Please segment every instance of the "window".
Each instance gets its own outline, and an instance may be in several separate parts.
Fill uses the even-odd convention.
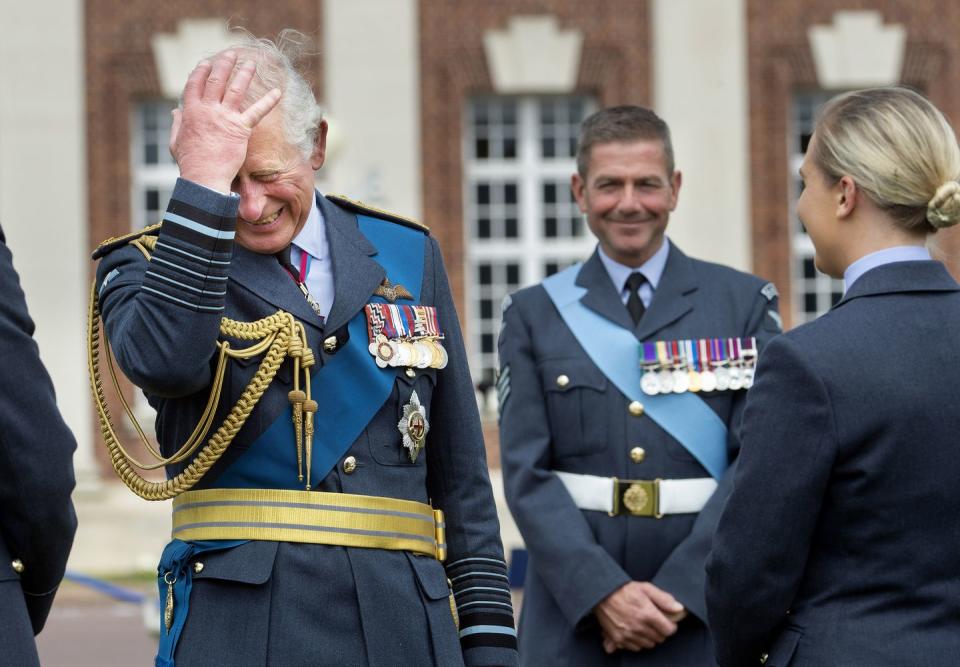
[[[131,228],[136,230],[159,222],[162,218],[179,172],[168,148],[172,120],[171,111],[177,106],[171,101],[147,101],[136,105],[133,110],[131,156]]]
[[[797,199],[802,191],[802,184],[798,173],[814,129],[817,110],[824,103],[837,94],[837,91],[806,91],[794,95],[790,134],[789,161],[790,198],[789,209],[793,227],[791,232],[792,258],[792,280],[794,323],[799,324],[812,320],[829,310],[843,296],[843,281],[832,278],[818,271],[814,264],[814,245],[796,214]]]
[[[576,142],[582,120],[594,109],[591,100],[580,96],[556,97],[483,97],[472,100],[467,109],[465,140],[465,196],[468,347],[474,379],[481,388],[492,387],[497,365],[496,347],[500,324],[500,307],[504,296],[588,257],[595,243],[573,198],[569,183],[575,168]]]

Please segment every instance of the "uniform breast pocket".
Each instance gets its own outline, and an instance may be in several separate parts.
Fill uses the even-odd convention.
[[[381,428],[369,429],[371,455],[378,463],[386,465],[425,465],[425,448],[430,446],[431,399],[437,380],[437,369],[422,369],[398,369],[394,391],[383,409],[390,421]],[[423,443],[412,461],[411,452],[418,442]]]
[[[607,379],[597,368],[587,361],[575,359],[544,362],[540,369],[541,382],[546,401],[555,456],[560,457],[590,455],[603,451],[608,445],[608,414]]]

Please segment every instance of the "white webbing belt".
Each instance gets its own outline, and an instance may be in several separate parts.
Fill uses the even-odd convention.
[[[694,513],[700,512],[717,487],[717,481],[710,477],[669,480],[658,480],[654,482],[644,482],[644,484],[655,484],[658,488],[658,505],[654,511],[655,515]],[[577,506],[581,509],[614,513],[616,495],[618,485],[629,485],[637,482],[630,480],[618,480],[614,478],[553,471],[564,485]]]

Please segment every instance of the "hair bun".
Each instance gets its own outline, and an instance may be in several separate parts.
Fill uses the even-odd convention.
[[[960,183],[951,179],[940,186],[928,204],[926,218],[936,228],[943,228],[951,226],[960,221]]]

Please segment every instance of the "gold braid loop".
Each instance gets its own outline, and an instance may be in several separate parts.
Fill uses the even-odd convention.
[[[120,443],[104,396],[99,366],[100,348],[100,313],[94,283],[92,287],[88,315],[88,371],[101,431],[113,465],[120,478],[134,493],[148,500],[166,500],[192,488],[224,453],[274,378],[285,358],[290,355],[295,361],[295,389],[299,390],[299,367],[303,365],[306,391],[302,400],[310,404],[309,366],[313,365],[313,355],[308,346],[304,326],[284,310],[254,322],[240,322],[226,318],[221,319],[220,331],[222,335],[245,341],[258,341],[251,346],[241,349],[232,349],[227,341],[218,341],[219,355],[206,409],[193,433],[184,445],[172,457],[163,457],[148,441],[119,388],[107,340],[107,365],[125,411],[145,446],[159,462],[145,466],[133,458]],[[256,372],[221,425],[186,468],[173,478],[160,482],[147,480],[133,468],[152,469],[186,460],[197,450],[203,435],[209,431],[222,390],[227,358],[249,358],[265,351],[265,355]],[[310,443],[308,439],[307,450],[307,464],[309,473]],[[312,435],[312,418],[307,432]],[[302,449],[302,440],[298,439],[298,450]]]

